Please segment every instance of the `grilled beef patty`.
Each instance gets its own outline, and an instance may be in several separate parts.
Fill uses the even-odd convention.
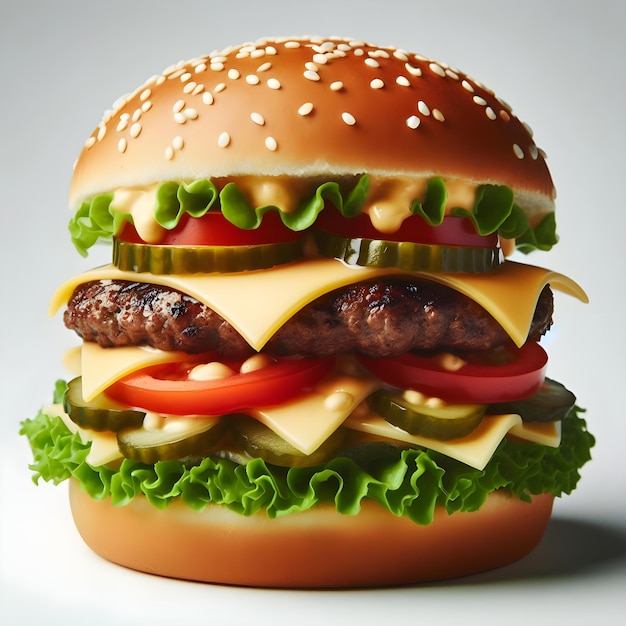
[[[341,353],[355,353],[372,357],[393,357],[411,350],[442,350],[458,352],[493,349],[510,341],[507,334],[489,313],[469,298],[445,286],[429,281],[392,277],[347,286],[323,296],[306,306],[285,324],[265,346],[264,351],[275,355],[328,356]],[[224,357],[238,358],[254,353],[242,336],[225,320],[210,308],[187,295],[167,287],[147,283],[107,280],[86,283],[78,287],[73,294],[64,315],[64,324],[86,340],[95,342],[104,347],[135,345],[147,345],[164,350],[177,350],[193,353],[216,351]],[[540,294],[528,338],[537,341],[552,324],[553,295],[547,285]]]

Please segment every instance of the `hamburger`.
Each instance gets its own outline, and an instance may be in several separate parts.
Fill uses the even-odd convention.
[[[250,42],[171,66],[116,103],[88,139],[76,162],[70,188],[70,237],[81,255],[99,241],[112,241],[112,262],[68,279],[54,293],[50,307],[81,340],[64,358],[69,380],[56,382],[54,400],[20,428],[31,442],[34,480],[68,482],[75,525],[88,546],[107,560],[141,571],[195,581],[271,587],[381,586],[451,578],[507,565],[535,548],[548,523],[555,498],[574,490],[594,442],[571,390],[547,376],[548,356],[539,342],[552,325],[555,289],[585,302],[584,291],[571,277],[511,258],[514,252],[548,251],[556,242],[553,180],[531,132],[494,93],[458,69],[404,50],[340,38],[293,38]]]

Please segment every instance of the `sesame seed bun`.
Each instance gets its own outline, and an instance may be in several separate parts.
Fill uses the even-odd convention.
[[[394,517],[371,501],[364,501],[361,512],[355,516],[340,515],[333,508],[320,505],[308,511],[270,520],[261,514],[245,518],[220,506],[210,506],[199,514],[177,501],[163,510],[155,508],[142,498],[135,499],[125,506],[112,507],[110,500],[96,501],[83,491],[76,480],[72,478],[70,486],[71,507],[76,525],[86,544],[103,558],[133,569],[163,576],[207,582],[263,587],[361,587],[405,584],[452,578],[484,571],[514,562],[529,553],[539,542],[549,521],[554,498],[549,494],[535,496],[530,504],[500,492],[493,492],[477,512],[448,514],[441,510],[436,510],[434,523],[421,527],[404,517]]]
[[[235,47],[168,68],[160,75],[152,78],[130,96],[122,99],[94,131],[77,161],[69,197],[73,208],[95,195],[116,189],[160,182],[241,176],[336,177],[364,173],[385,176],[441,176],[481,183],[506,184],[516,192],[516,202],[536,219],[553,210],[554,187],[541,150],[537,147],[527,126],[517,119],[507,104],[466,74],[413,53],[345,39],[306,39],[265,40]]]

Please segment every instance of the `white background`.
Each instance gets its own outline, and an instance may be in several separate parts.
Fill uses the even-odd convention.
[[[298,0],[119,2],[21,0],[0,5],[0,235],[0,340],[2,414],[0,424],[0,618],[3,624],[178,624],[182,623],[371,624],[388,621],[486,624],[615,623],[626,609],[626,504],[624,304],[624,212],[626,73],[626,3],[619,0],[432,1]],[[113,101],[174,62],[265,35],[342,35],[405,48],[457,66],[497,91],[534,130],[539,145],[546,150],[559,194],[557,212],[561,242],[551,254],[537,253],[528,261],[569,274],[587,289],[591,305],[557,295],[554,327],[546,344],[551,356],[549,373],[575,390],[598,442],[577,492],[559,502],[544,541],[534,553],[513,567],[464,580],[403,589],[331,592],[264,591],[184,583],[137,574],[99,560],[82,544],[72,526],[65,487],[33,486],[26,466],[29,460],[26,442],[16,435],[21,421],[49,400],[54,379],[65,375],[58,357],[76,341],[58,318],[46,318],[48,298],[61,280],[108,259],[95,253],[84,261],[72,248],[65,228],[70,215],[65,202],[72,164],[85,140]]]

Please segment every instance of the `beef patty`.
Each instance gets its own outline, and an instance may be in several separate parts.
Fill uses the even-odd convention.
[[[411,350],[442,350],[459,352],[491,349],[509,342],[507,334],[489,313],[469,298],[445,286],[429,281],[392,277],[347,286],[320,297],[302,309],[275,334],[264,348],[265,352],[277,355],[328,356],[341,353],[356,353],[372,357],[393,357]],[[154,284],[112,280],[84,283],[73,294],[64,315],[64,324],[86,340],[95,342],[104,347],[135,345],[147,345],[164,350],[179,350],[191,353],[216,351],[223,356],[233,358],[244,357],[254,352],[245,340],[230,324],[209,307],[178,291]],[[551,289],[546,286],[539,297],[528,339],[536,340],[548,330],[552,322],[553,300]]]

